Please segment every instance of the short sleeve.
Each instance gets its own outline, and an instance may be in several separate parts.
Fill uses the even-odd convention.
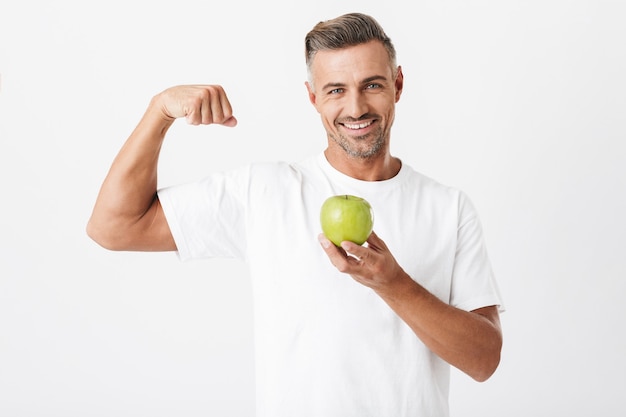
[[[163,188],[158,191],[158,197],[163,208],[165,216],[177,246],[179,258],[184,261],[194,259],[218,257],[245,259],[246,247],[246,218],[245,191],[247,187],[247,169],[242,169],[213,174],[199,181]]]
[[[459,203],[459,217],[457,233],[457,242],[452,280],[451,304],[456,307],[468,311],[494,305],[498,306],[500,311],[504,311],[502,299],[492,268],[484,239],[482,227],[479,217],[472,203],[466,195],[461,192]]]

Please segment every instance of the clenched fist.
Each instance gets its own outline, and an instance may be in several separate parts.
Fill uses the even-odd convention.
[[[195,125],[204,124],[218,124],[226,126],[233,127],[237,124],[237,120],[233,115],[232,108],[225,92],[221,86],[217,85],[184,85],[168,88],[153,98],[155,104],[166,118],[170,119],[185,118],[189,124]]]

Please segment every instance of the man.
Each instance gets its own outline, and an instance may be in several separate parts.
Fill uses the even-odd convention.
[[[309,99],[321,117],[329,142],[324,152],[297,164],[253,164],[210,176],[200,181],[157,190],[157,162],[162,142],[174,119],[185,117],[190,124],[220,124],[232,127],[238,124],[223,88],[214,85],[176,86],[154,96],[144,116],[118,154],[104,182],[88,226],[89,236],[111,250],[177,251],[181,259],[237,256],[249,264],[254,296],[257,402],[257,416],[390,416],[448,416],[449,364],[482,382],[491,376],[499,364],[502,339],[499,318],[501,302],[486,253],[478,216],[465,194],[421,175],[389,153],[390,133],[403,85],[403,75],[390,40],[375,20],[364,14],[348,14],[316,25],[305,37]],[[376,217],[375,230],[363,247],[346,241],[338,248],[319,233],[319,209],[326,198],[336,194],[355,194],[371,202]]]

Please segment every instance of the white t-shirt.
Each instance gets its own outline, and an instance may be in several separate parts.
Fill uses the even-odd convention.
[[[462,192],[440,184],[418,173],[404,163],[395,178],[377,182],[359,181],[334,169],[321,153],[300,163],[255,164],[224,173],[219,173],[197,182],[161,189],[159,196],[182,260],[216,257],[236,257],[247,261],[253,286],[258,417],[444,417],[448,415],[449,365],[431,352],[375,292],[334,269],[317,240],[320,231],[319,210],[325,198],[337,194],[352,194],[368,199],[375,213],[374,230],[386,243],[397,261],[410,276],[446,303],[468,311],[486,306],[502,304],[487,255],[479,219],[472,204]]]

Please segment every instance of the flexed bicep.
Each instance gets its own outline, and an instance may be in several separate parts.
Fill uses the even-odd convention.
[[[102,185],[87,227],[87,233],[91,238],[104,247],[115,250],[176,250],[175,244],[157,195],[157,165],[162,143],[169,128],[177,118],[186,118],[189,124],[219,124],[232,127],[237,124],[230,102],[223,88],[217,85],[172,86],[153,97],[146,112],[117,155]]]

